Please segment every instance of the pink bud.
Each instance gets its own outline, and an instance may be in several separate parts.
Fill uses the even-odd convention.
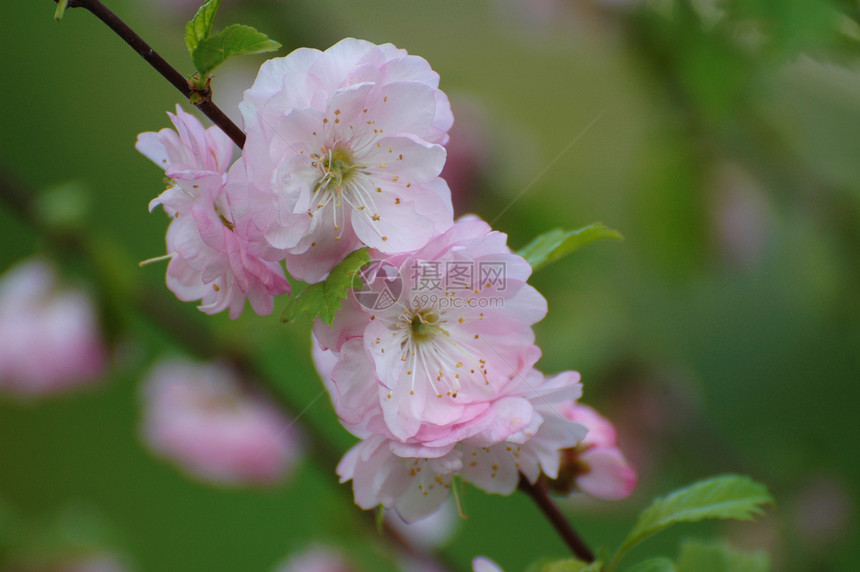
[[[559,478],[552,483],[554,489],[563,492],[570,492],[574,487],[592,497],[607,500],[616,500],[625,498],[631,494],[637,482],[636,472],[624,457],[617,445],[617,438],[615,428],[610,422],[591,407],[575,403],[571,403],[561,411],[567,419],[581,424],[588,428],[588,433],[579,445],[562,453],[562,466],[559,472]]]

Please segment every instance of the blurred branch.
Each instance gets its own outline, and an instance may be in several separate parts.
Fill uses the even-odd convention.
[[[540,509],[576,557],[581,560],[590,563],[594,562],[595,558],[592,552],[548,495],[544,481],[540,478],[533,486],[524,475],[520,474],[519,489],[528,495]]]
[[[259,386],[280,408],[285,414],[299,424],[309,443],[308,454],[312,461],[328,474],[334,474],[338,463],[338,452],[340,448],[306,417],[298,418],[301,408],[279,389],[277,384],[260,370],[251,356],[221,341],[197,321],[185,319],[174,311],[175,302],[162,291],[138,280],[126,277],[122,268],[136,268],[127,255],[117,249],[117,243],[95,235],[91,232],[91,236],[50,228],[41,221],[35,203],[36,193],[19,183],[0,166],[0,200],[10,206],[26,224],[30,225],[54,247],[63,252],[71,252],[79,256],[93,267],[99,286],[109,298],[119,298],[124,305],[130,306],[199,357],[207,359],[218,358],[225,359]],[[417,548],[385,521],[383,525],[384,538],[398,549],[435,570],[457,570],[452,564]],[[373,511],[363,511],[362,516],[370,531],[377,529]],[[355,505],[348,488],[338,486],[337,489],[351,505]],[[113,246],[106,255],[104,245]]]
[[[194,88],[192,83],[165,60],[124,22],[98,0],[69,0],[67,7],[72,8],[80,7],[89,11],[103,22],[139,54],[146,61],[193,104],[229,136],[240,149],[244,146],[246,137],[242,130],[211,100],[211,91],[208,87],[202,91]]]

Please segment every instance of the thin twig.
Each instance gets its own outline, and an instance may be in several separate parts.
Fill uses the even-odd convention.
[[[526,477],[520,474],[519,489],[531,497],[576,557],[581,560],[590,563],[596,559],[592,552],[548,495],[543,480],[539,480],[533,486]]]
[[[246,137],[242,131],[208,96],[193,88],[188,79],[175,69],[124,22],[98,0],[69,0],[68,8],[80,7],[89,11],[103,22],[130,46],[184,96],[229,136],[240,149],[244,146]],[[192,94],[203,95],[198,102],[191,99]]]

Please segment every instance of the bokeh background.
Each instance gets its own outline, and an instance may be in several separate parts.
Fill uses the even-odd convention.
[[[615,547],[652,496],[715,473],[744,472],[769,485],[778,502],[756,523],[683,526],[636,549],[636,554],[674,553],[683,537],[725,535],[737,547],[770,551],[776,571],[860,570],[860,540],[857,533],[860,337],[860,8],[854,0],[538,1],[225,1],[215,27],[237,22],[253,25],[284,44],[280,56],[301,45],[324,49],[346,35],[390,43],[426,58],[439,73],[455,114],[447,171],[459,213],[475,212],[504,232],[515,249],[550,227],[576,228],[598,220],[624,233],[625,242],[599,242],[538,273],[532,282],[549,300],[550,314],[537,328],[544,372],[577,369],[584,375],[585,401],[598,407],[619,425],[621,447],[638,468],[641,483],[633,497],[620,503],[568,501],[564,508],[590,545]],[[64,535],[82,543],[103,541],[139,571],[272,571],[282,559],[314,543],[339,547],[360,570],[396,570],[397,559],[376,537],[333,474],[307,459],[284,486],[257,490],[216,488],[192,479],[147,452],[140,442],[140,378],[162,356],[194,355],[195,340],[167,333],[149,319],[146,302],[133,304],[122,296],[141,283],[162,291],[175,320],[202,328],[222,345],[246,352],[294,404],[309,404],[321,389],[310,362],[308,324],[279,325],[280,300],[271,316],[208,317],[170,297],[163,285],[164,266],[137,267],[137,262],[163,253],[166,217],[146,204],[163,189],[163,174],[133,149],[137,133],[161,129],[181,96],[101,23],[83,10],[72,10],[57,24],[50,0],[4,0],[0,22],[0,165],[5,181],[36,197],[67,197],[76,227],[94,238],[102,269],[44,239],[6,203],[0,203],[0,271],[36,253],[54,256],[70,280],[100,293],[113,347],[112,368],[99,387],[35,403],[0,398],[0,553],[14,521],[48,546]],[[498,498],[469,488],[463,498],[467,516],[441,551],[461,568],[482,553],[513,572],[543,555],[563,556],[566,549],[524,494]],[[191,73],[181,31],[197,6],[177,0],[109,0],[109,5],[182,72]],[[263,57],[247,57],[219,69],[213,82],[216,102],[232,114]],[[352,442],[322,398],[304,416],[344,451]]]

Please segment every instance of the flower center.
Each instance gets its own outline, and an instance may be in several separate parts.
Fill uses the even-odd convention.
[[[307,210],[309,217],[314,217],[316,212],[320,211],[330,204],[333,228],[337,233],[333,239],[338,240],[342,237],[342,227],[347,222],[346,207],[375,223],[381,219],[372,194],[372,185],[367,178],[368,173],[365,164],[357,162],[351,150],[343,144],[336,144],[330,148],[321,150],[322,155],[312,154],[312,166],[321,174],[313,188],[315,206]],[[378,187],[375,192],[381,193],[382,189]]]
[[[477,348],[465,341],[457,341],[453,338],[449,329],[463,323],[461,319],[450,325],[444,311],[434,307],[402,311],[394,326],[400,337],[401,360],[406,363],[404,370],[410,386],[410,393],[414,394],[416,382],[428,383],[439,399],[446,395],[456,399],[464,381],[469,380],[489,385],[485,360],[474,357],[480,355]]]
[[[342,187],[350,181],[364,166],[356,163],[350,150],[346,146],[339,145],[330,149],[321,156],[311,155],[315,160],[314,164],[321,172],[321,176],[314,189],[314,194],[318,191],[328,191],[338,195],[337,199],[339,204]]]
[[[443,329],[438,325],[440,318],[434,311],[425,309],[415,313],[412,317],[410,324],[410,337],[412,341],[418,343],[426,341],[441,333],[445,333]]]

